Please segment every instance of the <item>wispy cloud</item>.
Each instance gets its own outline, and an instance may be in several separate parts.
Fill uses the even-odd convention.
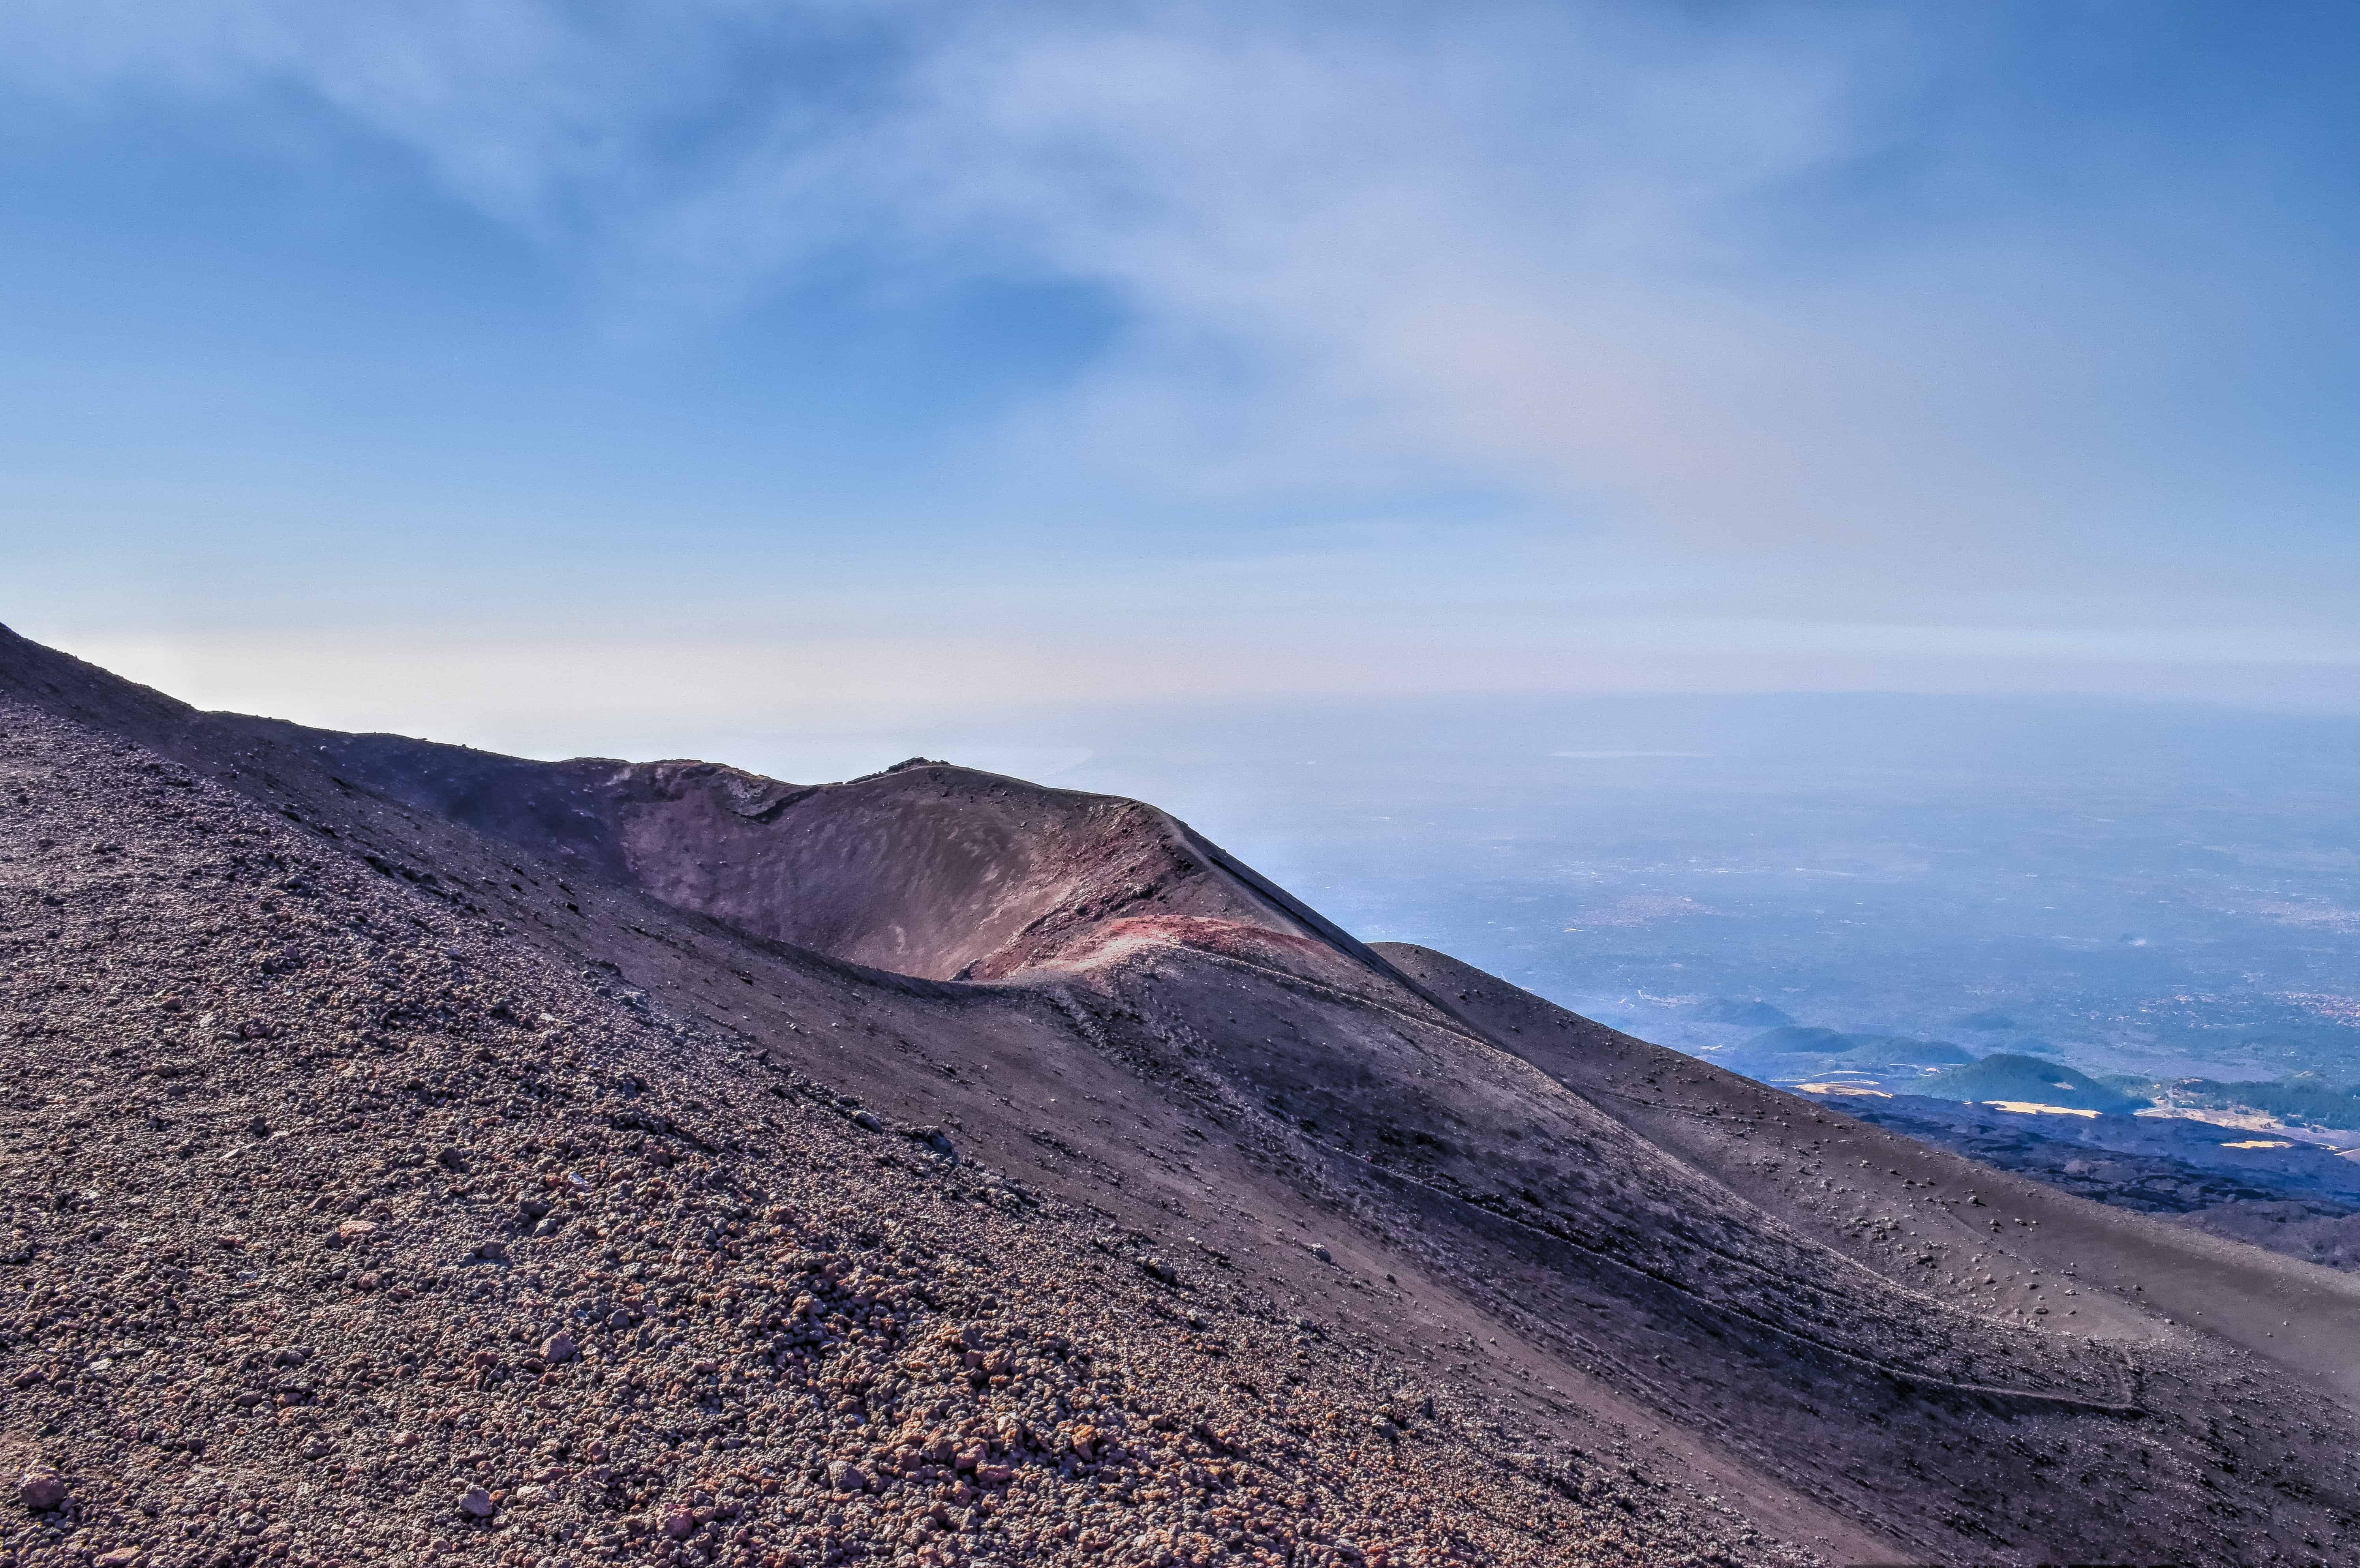
[[[1837,651],[2212,659],[2180,637],[2187,604],[2229,604],[2205,637],[2239,644],[2238,598],[2316,601],[2274,630],[2267,658],[2347,657],[2328,589],[2289,589],[2272,550],[2221,549],[2207,433],[2203,364],[2228,329],[2207,324],[2201,254],[2165,256],[2109,236],[2103,206],[2040,223],[1945,171],[1925,103],[1982,43],[1972,21],[1910,6],[1040,5],[682,0],[668,5],[475,0],[329,7],[300,0],[25,0],[0,17],[0,68],[21,93],[99,114],[128,99],[180,101],[300,144],[359,136],[398,152],[447,197],[531,237],[595,282],[609,311],[647,330],[725,311],[850,271],[881,292],[1013,280],[1095,290],[1123,325],[1085,373],[976,432],[974,465],[1032,506],[1160,495],[1205,506],[1381,511],[1404,494],[1472,495],[1399,566],[1382,529],[1361,529],[1319,573],[1410,590],[1463,527],[1473,593],[1657,616],[1626,648],[1736,632]],[[1876,194],[1903,186],[1922,209],[1911,223],[1879,223]],[[2243,490],[2241,507],[2300,511],[2300,485]],[[2164,201],[2161,177],[2122,181],[2108,201]],[[2201,550],[2152,545],[2212,528]],[[1267,548],[1301,558],[1300,531]]]
[[[1906,441],[1918,464],[1941,421],[1918,384],[1803,298],[1766,298],[1754,274],[1780,259],[1762,219],[1786,191],[1882,146],[1879,107],[1914,67],[1899,29],[1735,9],[1710,21],[1633,6],[1325,9],[1301,6],[846,5],[699,0],[663,8],[462,0],[390,7],[322,7],[284,0],[203,0],[166,9],[101,3],[19,6],[5,27],[16,71],[49,93],[95,100],[128,91],[298,104],[406,150],[455,198],[573,253],[636,308],[748,299],[847,256],[906,288],[990,276],[1059,279],[1099,288],[1129,312],[1130,331],[1086,384],[1031,416],[1034,441],[1203,492],[1371,494],[1406,481],[1491,484],[1587,512],[1710,536],[1873,531],[1885,522],[1887,448]]]

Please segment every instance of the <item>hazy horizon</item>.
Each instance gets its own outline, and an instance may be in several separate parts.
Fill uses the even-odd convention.
[[[171,8],[38,0],[0,17],[1,515],[10,519],[10,616],[29,634],[224,705],[546,746],[617,715],[806,727],[895,712],[1421,691],[2088,691],[2351,708],[2360,703],[2353,490],[2355,16],[2342,6],[1845,5],[1142,7],[694,0],[655,15],[541,0],[437,0],[387,12],[213,0]]]
[[[2238,1029],[2334,1042],[2262,997],[2352,992],[2339,788],[2360,698],[2360,531],[2355,528],[2360,15],[2338,6],[1863,4],[1092,6],[694,0],[664,10],[497,0],[326,11],[290,0],[35,1],[0,16],[0,506],[10,545],[0,620],[198,704],[544,756],[701,756],[804,779],[851,776],[916,752],[1159,800],[1367,931],[1430,937],[1565,998],[1676,1035],[1686,994],[1793,991],[1833,1021],[1931,1028],[1971,988],[2086,998],[2085,1044],[2121,1054],[2155,996],[2224,996],[2152,1033],[2210,1050]],[[2010,881],[2055,877],[2071,933],[2016,920]],[[1817,900],[1809,881],[1833,855],[1855,902]]]
[[[2304,1072],[2360,1083],[2360,717],[2123,698],[1869,693],[1655,694],[1196,701],[885,720],[824,730],[754,728],[632,735],[625,726],[571,755],[698,757],[803,783],[835,781],[922,755],[1052,785],[1145,799],[1180,816],[1366,940],[1423,942],[1661,1044],[1710,1052],[1741,1044],[1762,1029],[1712,1021],[1714,1002],[1765,1001],[1801,1025],[2047,1054],[2094,1073],[2270,1079]]]

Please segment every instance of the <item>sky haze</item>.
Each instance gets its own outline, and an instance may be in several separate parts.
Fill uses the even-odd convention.
[[[169,8],[32,0],[2,17],[0,471],[19,628],[209,703],[538,750],[596,749],[596,725],[822,724],[856,714],[1373,692],[1857,690],[2111,692],[2348,709],[2360,695],[2352,494],[2355,19],[2347,7],[2112,5],[845,5],[694,0],[668,7],[449,0],[385,9],[208,0]]]

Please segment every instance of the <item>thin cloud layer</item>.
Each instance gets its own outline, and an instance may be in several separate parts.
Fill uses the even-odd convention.
[[[1831,653],[1918,636],[1929,656],[2074,647],[2097,658],[2216,659],[2223,630],[2182,636],[2192,602],[2273,630],[2262,659],[2357,659],[2340,593],[2285,583],[2284,561],[2324,514],[2310,457],[2254,473],[2219,435],[2234,392],[2199,375],[2255,317],[2218,298],[2219,237],[2172,253],[2148,241],[2191,201],[2238,212],[2219,168],[2190,171],[2060,121],[2057,153],[2116,168],[2105,201],[2068,212],[2024,180],[1955,103],[2007,29],[1921,7],[1390,6],[797,5],[703,0],[661,8],[453,0],[384,9],[241,0],[153,8],[86,3],[19,5],[0,27],[10,73],[59,111],[102,116],[137,101],[235,120],[306,157],[341,137],[399,152],[450,199],[528,236],[594,283],[609,318],[639,332],[687,332],[847,273],[880,298],[1004,282],[1088,291],[1118,324],[1081,370],[970,428],[968,472],[1005,505],[1088,510],[1142,495],[1231,517],[1258,508],[1379,516],[1406,496],[1448,495],[1426,530],[1466,533],[1474,599],[1504,586],[1655,625],[1622,646],[1644,648],[1706,619],[1783,650],[1828,628]],[[2229,549],[2223,495],[2262,525]],[[1232,522],[1206,555],[1252,554]]]

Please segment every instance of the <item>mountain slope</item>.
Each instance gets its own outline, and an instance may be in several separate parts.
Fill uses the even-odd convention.
[[[534,763],[193,712],[31,645],[0,637],[16,808],[4,872],[28,918],[55,895],[73,920],[11,955],[12,1068],[68,1084],[96,1037],[124,1040],[123,1078],[169,1124],[173,1083],[220,1138],[272,1103],[320,1151],[300,1180],[372,1192],[432,1266],[399,1314],[455,1352],[476,1315],[540,1334],[561,1301],[628,1328],[588,1381],[558,1364],[529,1399],[569,1448],[547,1457],[557,1550],[632,1555],[648,1541],[585,1520],[665,1518],[685,1484],[650,1463],[659,1437],[694,1430],[776,1473],[743,1552],[810,1556],[850,1541],[910,1552],[1219,1560],[1384,1553],[1393,1561],[1778,1560],[1790,1542],[1838,1561],[2333,1560],[2352,1529],[2351,1414],[2313,1389],[2354,1298],[2318,1293],[2306,1334],[2227,1345],[2088,1279],[2060,1312],[1999,1307],[1997,1276],[2064,1265],[1950,1207],[1973,1187],[2169,1289],[2274,1305],[2332,1277],[2049,1194],[2037,1214],[1994,1174],[1721,1073],[1707,1107],[1666,1103],[1661,1054],[1418,949],[1364,949],[1159,811],[931,764],[817,790],[694,764]],[[362,1485],[411,1471],[348,1457],[378,1426],[407,1420],[444,1463],[518,1466],[426,1419],[466,1358],[416,1348],[363,1421],[317,1390],[289,1407]],[[272,1260],[222,1293],[284,1291],[316,1340],[337,1314],[394,1305],[300,1257],[342,1194],[319,1213],[276,1211]],[[590,1183],[577,1217],[504,1267],[465,1263],[497,1199],[572,1171]],[[1025,1423],[967,1497],[874,1432],[983,1425]],[[139,1458],[81,1405],[41,1406],[9,1439],[128,1483]],[[810,1338],[808,1254],[860,1269],[872,1316]],[[1000,1387],[945,1378],[943,1330],[980,1326],[983,1354],[1063,1340]],[[1089,1474],[1073,1433],[1117,1412],[1146,1473]],[[22,1151],[71,1136],[72,1095],[15,1112]],[[1934,1265],[1870,1207],[1930,1218],[1955,1225]],[[239,1484],[287,1492],[304,1462],[259,1448]],[[648,1279],[679,1292],[677,1325],[642,1343]],[[1874,1137],[1878,1174],[1832,1181],[1836,1146]],[[450,1531],[447,1500],[426,1496],[396,1526]],[[661,1209],[644,1202],[649,1124],[664,1156]],[[445,1141],[479,1170],[414,1182]],[[204,1077],[131,1078],[177,1052],[201,1058]],[[35,1327],[6,1364],[65,1365]],[[825,1489],[836,1462],[864,1466],[877,1491]],[[127,1203],[123,1164],[75,1189]],[[102,996],[74,990],[100,960],[120,975]],[[224,1191],[214,1165],[184,1163],[194,1191]]]
[[[1772,1214],[1927,1300],[2008,1322],[2070,1316],[2072,1323],[2026,1324],[2130,1346],[2162,1358],[2229,1356],[2228,1365],[2259,1364],[2332,1392],[2343,1405],[2360,1403],[2360,1282],[2337,1272],[2214,1239],[2065,1194],[1607,1029],[1440,954],[1404,944],[1384,944],[1389,958],[1428,985],[1466,992],[1468,1007],[1515,1039],[1535,1063]],[[1984,1283],[2002,1275],[2016,1281],[2015,1298]],[[2044,1296],[2072,1288],[2071,1303]]]
[[[260,720],[234,726],[317,761],[390,799],[483,833],[598,882],[633,887],[672,906],[722,919],[738,930],[896,973],[941,979],[995,979],[1055,961],[1067,947],[1107,924],[1216,921],[1297,962],[1328,960],[1334,979],[1382,965],[1370,953],[1158,811],[1138,802],[1059,790],[917,758],[851,783],[797,787],[705,762],[624,763],[594,758],[548,765],[388,735],[348,735]]]
[[[438,834],[439,871],[341,853],[344,826],[300,825],[163,759],[11,700],[0,702],[0,935],[7,959],[0,1002],[11,1095],[0,1116],[14,1247],[0,1279],[1,1462],[68,1502],[11,1519],[5,1541],[17,1563],[191,1563],[435,1557],[818,1563],[854,1549],[923,1562],[1311,1558],[1427,1563],[1557,1561],[1576,1525],[1579,1562],[1781,1561],[1726,1511],[1622,1468],[1509,1461],[1493,1410],[1328,1341],[1199,1256],[1158,1253],[1111,1217],[892,1132],[734,1029],[617,987],[608,970],[520,940],[457,902],[482,866]],[[871,983],[824,963],[803,970],[802,1029],[861,1030]],[[997,1042],[951,1012],[931,1021],[971,1049]]]

